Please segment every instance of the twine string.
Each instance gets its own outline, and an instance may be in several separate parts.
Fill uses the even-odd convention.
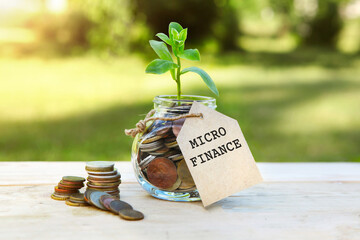
[[[146,127],[146,123],[150,121],[156,120],[171,121],[175,121],[180,119],[189,118],[199,117],[202,118],[203,116],[203,114],[202,113],[198,113],[184,114],[174,117],[151,117],[155,112],[155,110],[153,108],[146,116],[144,120],[139,120],[138,124],[137,122],[136,124],[136,128],[130,129],[125,129],[125,134],[134,138],[138,133],[142,133],[145,131]]]

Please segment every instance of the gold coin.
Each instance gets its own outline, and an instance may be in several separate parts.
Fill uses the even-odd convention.
[[[186,164],[185,160],[181,160],[178,164],[177,169],[178,177],[179,177],[181,181],[181,186],[180,184],[179,189],[186,189],[194,187],[195,185],[194,181],[188,168]]]
[[[165,189],[163,190],[168,191],[172,191],[178,188],[179,188],[179,187],[181,184],[182,183],[180,178],[178,176],[177,180],[172,187]]]
[[[102,182],[92,181],[88,181],[88,184],[94,186],[105,186],[103,187],[108,186],[106,187],[119,186],[121,183],[121,181],[113,182]]]
[[[105,188],[97,186],[88,185],[87,189],[98,191],[114,191],[118,190],[118,186],[112,187],[107,187]]]
[[[120,181],[118,180],[122,177],[121,176],[118,172],[116,175],[104,176],[98,176],[90,174],[88,176],[87,180],[102,181],[110,181],[108,182]]]
[[[146,138],[146,136],[143,141],[142,139],[142,143],[150,143],[158,140],[162,138],[162,136],[155,136],[157,135],[150,137]]]
[[[62,179],[63,181],[68,182],[84,182],[85,180],[85,178],[76,176],[64,176]]]
[[[101,171],[87,171],[87,173],[92,175],[99,176],[108,176],[117,175],[118,173],[117,169],[115,167],[113,171],[104,172],[104,171],[99,172]]]
[[[140,220],[144,218],[144,217],[143,213],[140,212],[136,210],[130,209],[121,209],[119,212],[119,216],[124,219],[127,220]]]
[[[86,203],[75,203],[69,200],[65,200],[67,201],[65,203],[70,206],[74,206],[79,207],[84,206],[88,206],[88,204]]]
[[[73,204],[74,203],[87,204],[87,200],[86,202],[84,198],[84,200],[77,201],[79,200],[73,200],[69,199],[69,202],[70,200]]]
[[[64,201],[68,199],[70,197],[66,196],[62,197],[56,196],[53,194],[52,193],[51,198],[58,201]]]
[[[77,193],[70,195],[69,199],[72,201],[85,201],[84,196],[84,194],[80,193]]]

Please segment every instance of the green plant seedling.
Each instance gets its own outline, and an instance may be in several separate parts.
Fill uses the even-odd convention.
[[[200,61],[200,52],[196,49],[185,49],[185,42],[187,38],[188,29],[186,28],[184,29],[180,24],[172,21],[169,25],[169,31],[168,36],[163,33],[159,33],[155,35],[163,41],[149,40],[150,45],[155,52],[159,58],[152,61],[146,68],[146,73],[158,74],[162,74],[166,72],[170,71],[172,78],[177,84],[177,99],[180,100],[181,96],[181,75],[185,74],[189,72],[197,73],[202,79],[212,92],[217,96],[219,96],[219,93],[212,78],[203,70],[197,67],[189,67],[181,70],[181,59],[184,59],[192,61]],[[176,59],[176,63],[174,62],[173,57],[168,48],[166,44],[168,44],[171,48],[172,52]]]

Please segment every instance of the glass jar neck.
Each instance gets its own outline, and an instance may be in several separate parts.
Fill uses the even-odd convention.
[[[201,103],[213,109],[216,109],[216,99],[211,97],[192,95],[182,95],[180,100],[178,100],[176,95],[159,95],[161,96],[156,96],[153,101],[154,103],[154,108],[156,112],[161,114],[165,113],[173,115],[185,114],[185,113],[189,112],[190,109],[193,102],[196,101]]]

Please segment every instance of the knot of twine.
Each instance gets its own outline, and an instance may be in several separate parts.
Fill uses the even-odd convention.
[[[125,134],[134,138],[138,133],[142,133],[145,131],[146,127],[146,123],[150,121],[157,120],[169,121],[173,121],[185,118],[203,117],[203,115],[202,113],[198,113],[184,114],[174,117],[151,117],[155,112],[155,110],[153,108],[146,116],[144,120],[138,120],[140,121],[136,124],[136,128],[130,129],[125,129]]]

